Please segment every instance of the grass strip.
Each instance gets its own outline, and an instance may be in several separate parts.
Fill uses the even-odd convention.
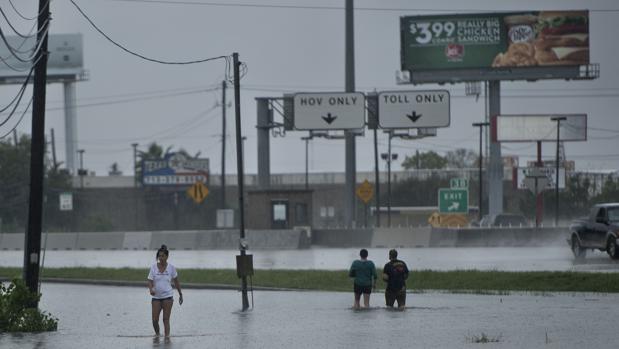
[[[514,272],[467,270],[445,271],[421,270],[412,272],[407,283],[408,290],[422,292],[426,290],[442,290],[456,292],[470,292],[474,293],[519,291],[530,292],[586,292],[619,293],[619,273],[552,272],[539,271],[531,272]],[[254,286],[285,288],[304,290],[343,291],[352,291],[352,283],[346,271],[304,270],[255,270],[253,281]],[[45,268],[42,273],[42,278],[52,278],[127,281],[146,281],[147,269],[123,268],[75,268]],[[180,283],[240,285],[234,269],[179,269]],[[21,277],[22,272],[21,268],[0,267],[0,277],[8,278]],[[377,289],[384,289],[385,285],[380,279],[377,284]]]

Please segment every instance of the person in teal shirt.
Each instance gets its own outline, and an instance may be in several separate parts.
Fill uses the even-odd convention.
[[[368,255],[368,251],[365,249],[360,249],[360,260],[355,260],[352,264],[349,271],[349,277],[354,278],[354,309],[360,309],[360,300],[362,293],[364,297],[364,307],[369,308],[370,295],[372,291],[376,286],[377,274],[375,265],[372,261],[367,259]]]

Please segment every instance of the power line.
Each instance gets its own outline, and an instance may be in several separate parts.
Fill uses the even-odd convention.
[[[31,50],[21,51],[13,47],[8,41],[1,28],[0,29],[0,36],[7,48],[15,59],[24,63],[30,63],[37,55],[39,51],[44,40],[38,40],[35,48]],[[46,21],[42,27],[45,28],[44,32],[41,37],[43,37],[48,34],[49,26],[49,21]],[[27,53],[31,51],[32,52],[31,56],[26,58],[22,58],[19,54]]]
[[[26,113],[30,107],[33,101],[33,99],[31,98],[27,106],[24,110],[19,119],[12,129],[10,130],[6,133],[4,135],[0,136],[0,139],[2,139],[6,137],[10,134],[16,129],[23,119]]]
[[[69,0],[76,8],[85,19],[89,22],[91,26],[105,38],[110,42],[122,50],[130,54],[138,57],[145,60],[156,63],[170,65],[184,65],[200,63],[221,59],[225,59],[227,68],[230,64],[229,63],[230,56],[219,56],[208,58],[195,60],[185,61],[167,61],[151,58],[135,52],[127,48],[115,41],[111,38],[105,33],[93,22],[73,0]]]
[[[11,111],[7,117],[1,122],[0,123],[0,127],[7,123],[14,114],[16,110],[19,105],[24,94],[29,80],[34,70],[34,67],[30,72],[28,76],[22,85],[22,86],[16,97],[12,102],[0,111],[3,111],[7,109],[13,104],[15,104],[14,105]],[[23,118],[23,113],[22,116]]]
[[[9,2],[14,11],[23,19],[26,20],[36,20],[41,13],[38,13],[36,16],[32,17],[27,17],[22,14],[14,5],[12,0],[9,0]],[[49,3],[49,0],[48,0],[46,4],[43,8],[46,8],[48,3]]]
[[[344,10],[345,8],[341,6],[326,6],[304,5],[282,5],[260,4],[234,3],[208,2],[198,1],[194,1],[146,0],[109,0],[107,1],[159,4],[186,5],[210,6],[217,7],[236,7],[259,8],[295,9],[308,10]],[[460,12],[464,13],[479,12],[487,13],[494,12],[498,12],[497,10],[479,9],[473,9],[469,8],[463,9],[457,9],[453,8],[449,9],[425,8],[393,8],[371,7],[355,7],[354,10],[359,11],[387,12],[392,11],[396,12],[407,11],[430,12]],[[589,12],[619,12],[619,9],[590,9]]]

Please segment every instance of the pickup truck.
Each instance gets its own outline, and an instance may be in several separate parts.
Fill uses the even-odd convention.
[[[606,251],[612,259],[619,259],[619,250],[617,244],[617,240],[619,237],[619,203],[606,203],[594,205],[591,210],[588,218],[579,219],[572,222],[569,227],[570,235],[568,242],[576,259],[581,259],[585,257],[587,249],[598,249],[601,251]]]

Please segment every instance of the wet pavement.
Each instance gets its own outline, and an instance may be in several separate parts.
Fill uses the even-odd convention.
[[[240,294],[235,291],[201,290],[184,290],[185,302],[181,307],[176,302],[172,314],[172,336],[169,342],[152,337],[149,297],[146,288],[51,284],[43,283],[42,288],[43,297],[39,307],[60,318],[58,332],[21,335],[0,334],[0,348],[270,348],[495,348],[615,348],[619,294],[560,293],[487,295],[437,293],[409,294],[406,311],[391,311],[383,308],[383,293],[372,295],[370,310],[352,311],[352,293],[316,292],[258,292],[254,294],[255,307],[246,313],[240,312]],[[478,343],[484,337],[497,342]]]
[[[436,270],[475,269],[481,270],[522,271],[619,271],[619,261],[610,259],[607,254],[599,251],[589,252],[587,258],[582,263],[576,263],[567,244],[563,246],[541,247],[451,248],[416,248],[398,249],[400,258],[415,270],[429,269]],[[248,251],[254,255],[254,267],[258,269],[305,269],[338,270],[347,269],[352,261],[358,258],[359,248],[313,248],[300,250],[264,250]],[[154,262],[155,251],[108,251],[76,251],[46,251],[43,262],[45,267],[73,267],[77,266],[118,268],[123,267],[146,268]],[[239,252],[234,250],[174,251],[170,251],[170,261],[179,268],[212,268],[235,269],[235,256]],[[23,251],[0,251],[0,266],[22,267],[23,263]],[[380,265],[387,261],[388,248],[370,248],[368,257]]]

